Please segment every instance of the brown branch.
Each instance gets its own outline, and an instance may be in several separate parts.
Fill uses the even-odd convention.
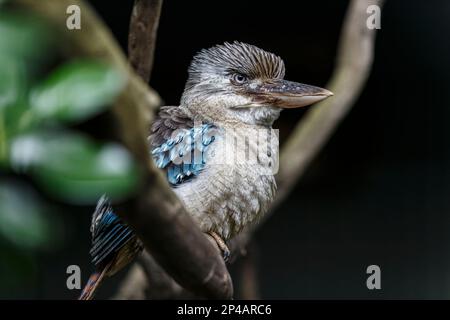
[[[131,226],[149,251],[158,262],[179,284],[200,296],[211,298],[230,299],[233,293],[231,279],[217,247],[212,244],[191,218],[177,197],[170,188],[165,178],[149,159],[146,135],[151,115],[148,111],[156,106],[157,97],[131,69],[111,33],[86,2],[81,0],[43,0],[39,1],[29,0],[16,0],[16,2],[44,18],[60,30],[70,46],[70,51],[86,57],[96,57],[113,64],[128,75],[129,79],[127,88],[121,95],[112,111],[118,124],[123,142],[140,162],[143,168],[143,184],[137,197],[128,203],[124,210],[117,210],[118,214]],[[68,6],[74,4],[80,6],[82,14],[82,31],[70,31],[66,29],[64,12]]]
[[[130,23],[128,50],[128,55],[130,63],[136,72],[145,82],[149,81],[153,65],[156,39],[162,4],[162,0],[135,0]]]

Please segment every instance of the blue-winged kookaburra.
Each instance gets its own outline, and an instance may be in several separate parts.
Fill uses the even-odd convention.
[[[226,258],[229,254],[226,241],[257,221],[267,210],[275,195],[276,185],[274,176],[278,163],[278,137],[272,126],[283,108],[293,108],[302,107],[324,99],[332,95],[330,91],[317,87],[284,80],[285,68],[282,58],[254,46],[238,42],[233,42],[202,50],[195,56],[190,66],[188,79],[179,106],[162,107],[152,127],[152,132],[149,138],[150,150],[156,165],[165,171],[168,181],[202,231],[214,238]],[[101,198],[93,217],[91,229],[93,240],[91,255],[98,271],[92,275],[80,298],[90,299],[95,289],[105,275],[112,275],[133,259],[142,247],[136,236],[114,213],[106,198]]]

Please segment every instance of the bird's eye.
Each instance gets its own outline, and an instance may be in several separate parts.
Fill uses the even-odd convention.
[[[244,75],[237,73],[236,73],[232,75],[232,82],[236,84],[243,84],[247,82],[248,80],[248,78]]]

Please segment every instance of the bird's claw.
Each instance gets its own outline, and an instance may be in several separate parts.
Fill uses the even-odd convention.
[[[231,255],[231,253],[227,246],[224,247],[226,248],[220,248],[222,252],[222,256],[224,260],[224,262],[228,262]]]
[[[220,250],[222,254],[222,256],[225,262],[228,262],[231,255],[231,253],[224,240],[216,233],[212,231],[210,232],[206,233],[212,237]]]

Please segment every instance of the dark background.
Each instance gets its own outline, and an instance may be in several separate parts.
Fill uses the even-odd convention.
[[[450,41],[450,2],[445,0],[421,1],[387,0],[382,16],[382,28],[378,34],[374,67],[366,88],[351,112],[313,163],[290,197],[257,233],[260,289],[262,298],[426,298],[441,299],[450,297],[450,203],[447,199],[450,191],[449,156],[450,130],[448,126],[450,97]],[[286,79],[324,87],[333,69],[338,37],[348,1],[325,0],[317,1],[204,1],[166,1],[163,6],[158,37],[154,71],[150,83],[161,95],[167,104],[177,105],[186,80],[189,61],[198,50],[226,41],[237,40],[250,43],[280,55],[286,63]],[[65,285],[66,267],[71,264],[80,264],[85,282],[92,267],[89,263],[89,224],[91,207],[64,214],[66,237],[58,250],[40,254],[32,278],[13,289],[0,293],[0,297],[39,298],[75,298],[79,292],[68,291]],[[125,49],[132,2],[91,1]],[[284,138],[306,110],[284,111],[276,125]],[[372,264],[380,265],[382,273],[382,290],[369,291],[366,287],[366,267]],[[99,293],[99,297],[108,298],[125,272],[109,280]]]

